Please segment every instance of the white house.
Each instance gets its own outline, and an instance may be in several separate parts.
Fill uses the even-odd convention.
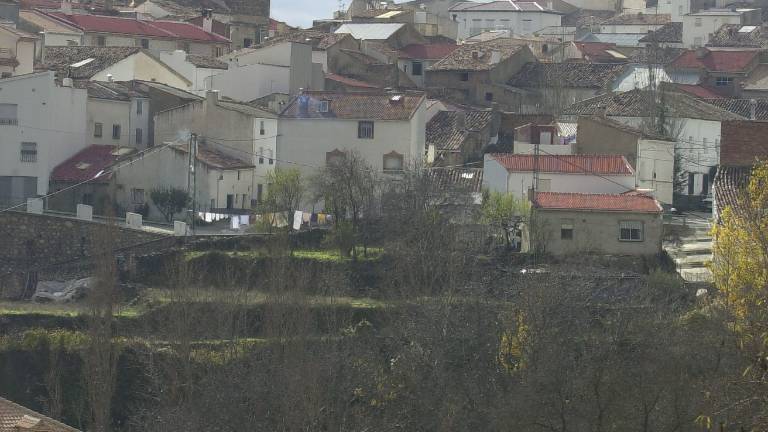
[[[186,78],[153,55],[149,51],[138,48],[124,47],[105,47],[71,46],[67,47],[46,47],[43,62],[48,69],[57,71],[57,77],[69,77],[75,80],[111,81],[127,81],[138,80],[162,83],[176,88],[185,89],[191,85],[191,81]]]
[[[222,96],[234,98],[238,100],[250,101],[275,93],[281,93],[295,95],[302,89],[323,90],[325,78],[321,64],[313,62],[313,51],[310,45],[291,42],[286,42],[259,48],[250,48],[231,53],[227,58],[229,65],[229,69],[217,75],[205,79],[207,89],[218,90]]]
[[[710,36],[715,33],[719,28],[725,24],[735,24],[745,26],[758,26],[762,24],[761,9],[750,9],[738,8],[736,9],[709,9],[687,14],[682,17],[683,25],[683,46],[689,48],[696,48],[705,46],[710,40]]]
[[[0,25],[0,76],[5,77],[24,74],[28,74],[34,72],[35,47],[39,38],[34,35],[18,29],[10,25]]]
[[[592,193],[619,194],[635,190],[635,174],[627,159],[619,155],[555,155],[543,154],[538,156],[517,154],[485,154],[483,185],[487,189],[513,195],[520,199],[527,199],[534,180],[534,170],[538,168],[539,176],[537,191],[542,192]]]
[[[551,6],[534,1],[522,1],[514,2],[503,0],[483,3],[466,1],[455,4],[449,11],[452,17],[458,24],[458,40],[463,40],[489,30],[505,29],[520,35],[528,35],[548,27],[561,25],[562,13],[552,10]]]
[[[277,116],[273,114],[248,105],[218,98],[218,92],[209,91],[204,100],[193,102],[157,113],[155,117],[155,142],[163,142],[187,140],[192,133],[198,134],[198,139],[211,149],[234,158],[245,160],[252,166],[251,200],[260,201],[266,192],[266,179],[268,174],[275,166],[275,155],[277,151],[278,127]]]
[[[298,167],[308,176],[344,151],[358,151],[376,171],[399,171],[408,163],[423,161],[425,149],[426,129],[426,98],[422,92],[396,93],[351,93],[305,92],[290,102],[280,116],[277,153],[278,166]]]
[[[49,174],[56,166],[86,147],[86,114],[87,90],[71,87],[71,80],[62,85],[55,83],[54,72],[40,72],[0,80],[0,159],[0,205],[21,203],[28,198],[48,193]]]
[[[133,89],[122,83],[90,81],[87,84],[88,93],[87,116],[87,127],[89,144],[108,145],[141,149],[146,148],[151,141],[149,125],[150,115],[150,101],[147,95]]]
[[[212,57],[201,56],[189,54],[182,50],[160,52],[159,58],[162,62],[169,66],[190,81],[189,91],[196,93],[204,93],[206,86],[206,80],[209,80],[215,87],[216,81],[212,78],[228,70],[228,64]]]

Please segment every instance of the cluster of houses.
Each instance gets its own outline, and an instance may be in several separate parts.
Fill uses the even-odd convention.
[[[31,198],[46,197],[46,208],[69,213],[86,204],[98,215],[107,201],[117,203],[120,212],[139,213],[152,220],[163,217],[150,192],[159,188],[190,189],[190,170],[195,172],[194,202],[197,210],[219,214],[243,214],[253,210],[267,196],[269,173],[278,168],[298,168],[306,178],[346,151],[355,150],[376,170],[392,174],[415,162],[456,183],[470,184],[474,195],[487,188],[531,201],[543,227],[536,228],[542,244],[551,254],[584,251],[636,254],[656,253],[661,245],[661,213],[669,209],[716,209],[718,170],[735,171],[723,152],[755,148],[743,134],[762,127],[768,118],[768,35],[759,5],[721,1],[661,0],[652,6],[643,0],[531,0],[507,1],[415,0],[408,2],[353,0],[349,7],[302,30],[271,19],[269,0],[154,0],[75,3],[71,0],[0,0],[0,208],[20,204]],[[739,160],[749,165],[759,153]]]

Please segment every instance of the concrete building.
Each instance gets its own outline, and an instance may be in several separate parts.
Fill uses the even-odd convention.
[[[218,92],[209,91],[204,100],[191,102],[185,105],[159,112],[155,116],[155,142],[186,142],[191,134],[197,134],[199,141],[212,151],[247,162],[251,167],[249,171],[253,173],[248,200],[260,201],[266,192],[266,179],[268,174],[275,166],[275,160],[277,152],[278,124],[276,115],[249,105],[219,98]],[[319,136],[315,133],[314,140]]]
[[[520,92],[516,92],[507,85],[507,81],[520,71],[526,63],[535,62],[535,56],[526,45],[520,45],[506,39],[497,39],[486,42],[462,45],[447,56],[427,69],[425,84],[427,91],[457,102],[479,106],[491,106],[495,101],[503,107],[519,105]]]
[[[536,194],[532,204],[535,224],[532,240],[533,247],[541,253],[560,255],[582,254],[587,253],[617,255],[654,255],[661,252],[663,228],[661,207],[657,201],[651,197],[640,194],[595,194],[542,192]]]
[[[218,90],[222,96],[242,100],[249,101],[276,93],[283,93],[293,95],[299,93],[300,89],[323,90],[325,78],[321,64],[313,62],[313,54],[312,47],[306,44],[290,42],[285,42],[256,49],[249,49],[235,52],[228,56],[229,68],[218,75],[205,79],[206,89]]]
[[[0,140],[3,144],[0,148],[0,205],[18,204],[30,197],[48,194],[49,175],[53,168],[82,149],[86,146],[86,116],[87,90],[70,87],[72,82],[66,82],[66,86],[56,83],[53,72],[42,72],[8,78],[1,81],[2,93],[0,100]]]
[[[90,81],[86,83],[88,91],[87,120],[88,142],[92,144],[142,149],[146,148],[153,142],[152,131],[149,124],[150,101],[147,95],[122,83]]]
[[[40,36],[41,38],[38,44],[36,53],[37,59],[42,56],[43,47],[50,46],[77,46],[84,45],[84,32],[75,26],[49,16],[44,12],[36,10],[21,10],[19,13],[19,21],[18,28]]]
[[[489,30],[505,29],[520,35],[529,35],[547,27],[560,26],[563,14],[554,10],[550,6],[533,1],[516,2],[502,1],[492,1],[483,3],[466,1],[452,6],[449,12],[454,20],[458,23],[457,40],[463,40]]]
[[[189,54],[182,50],[160,52],[159,59],[164,63],[183,76],[191,82],[188,89],[189,91],[197,93],[204,93],[206,88],[206,80],[208,80],[215,89],[216,82],[214,77],[222,73],[228,69],[228,64],[212,57],[208,57]]]
[[[716,0],[662,0],[658,2],[658,9],[659,13],[668,14],[670,15],[671,22],[678,22],[682,23],[685,15],[716,7]]]
[[[426,24],[430,25],[436,25],[436,34],[456,40],[458,29],[458,23],[451,17],[450,8],[461,0],[413,0],[397,5],[406,9],[410,9],[414,11],[414,25],[423,35],[430,35],[426,31],[422,30],[422,26]]]
[[[752,90],[752,85],[762,77],[759,69],[764,69],[760,63],[762,50],[757,48],[701,48],[685,51],[666,67],[675,83],[686,84],[699,84],[722,96],[733,97],[742,97],[744,92]]]
[[[683,16],[683,45],[687,48],[695,48],[702,47],[709,43],[711,35],[715,33],[725,24],[736,24],[744,26],[760,26],[762,22],[761,9],[743,8],[737,8],[733,9],[710,9],[689,13]]]
[[[440,44],[417,44],[409,45],[400,50],[397,61],[399,69],[408,75],[408,77],[417,87],[422,88],[425,86],[425,80],[426,70],[434,64],[444,58],[458,48],[457,44],[442,43]]]
[[[513,195],[521,199],[527,199],[529,191],[533,186],[534,170],[538,167],[539,175],[538,192],[594,193],[618,194],[635,190],[635,172],[624,157],[620,155],[555,155],[543,154],[539,156],[515,154],[486,154],[484,162],[484,175],[483,184],[487,189]]]
[[[117,47],[70,46],[68,47],[52,47],[46,48],[43,63],[47,69],[54,70],[59,78],[68,77],[78,81],[90,80],[95,81],[128,81],[137,80],[157,82],[185,90],[193,83],[147,51],[139,48]]]
[[[226,58],[228,62],[236,61],[242,65],[265,62],[260,60],[265,54],[258,54],[262,49],[290,42],[308,45],[312,46],[312,62],[321,64],[325,73],[339,71],[338,58],[340,50],[352,50],[356,51],[360,49],[360,43],[349,34],[343,33],[337,34],[324,32],[316,30],[294,30],[287,33],[272,37],[266,41],[250,50],[238,50],[231,53]]]
[[[11,25],[0,25],[0,76],[4,78],[11,76],[32,73],[34,70],[35,48],[39,38],[32,34],[18,29]]]
[[[423,93],[350,93],[306,92],[293,99],[280,116],[277,152],[277,166],[300,168],[307,176],[314,173],[313,167],[321,167],[328,161],[346,151],[358,151],[375,170],[396,172],[401,170],[409,163],[422,162],[425,150],[425,125],[426,99]]]
[[[615,154],[622,154],[634,169],[636,174],[635,187],[646,192],[667,206],[672,206],[673,198],[674,156],[675,141],[671,139],[634,128],[604,117],[580,117],[578,123],[578,143],[577,154],[600,154],[604,155]]]

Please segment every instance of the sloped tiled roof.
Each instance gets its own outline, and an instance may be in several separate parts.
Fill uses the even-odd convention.
[[[660,47],[656,49],[652,49],[648,47],[642,47],[639,49],[635,49],[629,56],[632,63],[665,65],[675,60],[684,50],[683,48],[667,47]]]
[[[264,17],[269,17],[269,12],[270,4],[269,0],[162,0],[163,4],[171,3],[175,4],[180,8],[193,9],[198,11],[203,8],[212,9],[215,13],[226,14],[237,14]],[[137,5],[143,2],[137,1]]]
[[[398,23],[347,23],[339,27],[335,32],[337,34],[351,34],[353,38],[360,40],[384,40],[388,39],[402,28],[406,24]]]
[[[458,45],[445,43],[446,44],[414,44],[408,45],[401,49],[399,53],[399,58],[407,59],[426,60],[433,60],[442,59],[458,48]]]
[[[199,145],[197,151],[197,157],[198,161],[208,166],[216,169],[229,170],[253,168],[253,164],[228,155],[208,146],[203,145]],[[189,149],[188,144],[175,144],[168,146],[174,150],[185,154],[189,154]]]
[[[127,101],[133,98],[147,97],[148,96],[122,83],[118,82],[87,81],[83,84],[87,89],[89,98],[116,100],[123,101]]]
[[[710,89],[699,84],[672,84],[675,88],[679,90],[687,93],[698,98],[707,99],[719,99],[724,97]]]
[[[671,18],[670,14],[658,14],[636,13],[626,13],[617,15],[600,23],[602,25],[662,25],[670,22]]]
[[[625,63],[628,61],[628,57],[616,50],[616,44],[612,43],[590,42],[575,42],[576,46],[586,61],[597,63]]]
[[[649,99],[651,94],[638,89],[619,93],[608,93],[578,102],[567,107],[563,111],[563,115],[597,115],[635,117],[646,117],[652,114],[656,103]],[[665,96],[664,104],[670,117],[699,119],[715,121],[744,119],[742,117],[710,104],[703,103],[697,99],[682,93]]]
[[[212,57],[206,56],[187,54],[186,59],[188,62],[200,68],[216,69],[220,69],[224,70],[228,69],[228,64],[222,61]]]
[[[275,114],[261,109],[252,105],[231,100],[225,99],[221,99],[216,103],[219,107],[244,114],[258,118],[276,118]]]
[[[758,160],[766,160],[768,157],[768,140],[765,139],[768,134],[768,122],[764,121],[760,121],[740,120],[723,122],[721,126],[720,155],[720,164],[727,166],[751,166]]]
[[[568,88],[605,88],[623,72],[625,66],[621,64],[591,63],[528,63],[508,81],[509,86],[520,87],[549,87],[557,85]]]
[[[619,122],[608,117],[596,116],[590,117],[582,117],[592,121],[636,136],[645,139],[663,141],[674,141],[672,139],[653,133]]]
[[[483,169],[477,168],[442,168],[438,167],[427,170],[428,174],[436,188],[445,191],[482,192]]]
[[[547,7],[545,2],[543,5],[535,1],[519,1],[498,0],[487,2],[460,2],[451,7],[449,11],[470,12],[518,12],[531,11],[536,12],[559,13]]]
[[[291,101],[279,116],[283,118],[327,118],[373,120],[408,120],[425,99],[423,93],[407,93],[399,94],[399,100],[393,100],[397,95],[381,93],[344,93],[322,92],[306,92]],[[329,111],[325,113],[319,111],[320,101],[329,101]],[[299,99],[303,97],[307,100],[307,111],[300,109]]]
[[[755,49],[737,50],[712,50],[703,48],[705,51],[703,57],[699,50],[689,50],[684,52],[670,64],[670,67],[681,69],[702,69],[711,72],[745,72],[750,65],[759,57],[760,51]]]
[[[111,166],[123,156],[116,154],[117,147],[109,145],[91,145],[55,167],[50,176],[52,181],[74,183],[85,181],[91,179],[101,171],[106,169]],[[112,175],[106,175],[98,178],[93,182],[102,183],[107,183]]]
[[[581,210],[598,211],[621,212],[644,213],[662,213],[662,208],[654,198],[646,195],[638,194],[593,194],[571,193],[540,192],[536,194],[533,205],[537,208],[541,209],[556,210]]]
[[[747,119],[751,118],[752,103],[750,99],[717,98],[718,99],[702,99],[706,102],[717,107],[728,111],[732,113]],[[764,99],[755,99],[756,104],[755,109],[755,120],[768,120],[768,100]]]
[[[668,22],[656,30],[651,32],[640,40],[640,42],[648,43],[652,42],[667,43],[682,43],[682,37],[683,27],[682,22]]]
[[[102,47],[80,46],[53,46],[46,48],[44,62],[45,67],[52,70],[59,71],[65,78],[68,74],[72,79],[88,79],[103,70],[127,58],[140,52],[141,48],[131,47]],[[72,67],[72,65],[89,59],[93,60],[78,67]]]
[[[3,398],[0,398],[0,432],[20,432],[26,430],[38,432],[80,432],[80,431],[43,415]]]
[[[588,27],[597,24],[610,18],[616,15],[615,11],[603,10],[577,9],[577,10],[564,16],[562,22],[562,26]]]
[[[378,86],[359,80],[332,73],[325,73],[325,79],[333,81],[344,85],[348,87],[364,88],[369,89],[375,89],[379,88]]]
[[[768,33],[760,26],[744,26],[740,24],[724,24],[714,33],[710,35],[708,46],[717,47],[744,47],[761,48],[768,47]]]
[[[325,50],[334,45],[345,38],[351,36],[348,34],[342,34],[328,33],[310,29],[304,30],[294,30],[268,39],[258,46],[257,48],[270,46],[282,43],[289,42],[304,43],[312,46],[314,50]]]
[[[568,174],[603,175],[634,175],[634,171],[624,156],[620,155],[539,155],[538,160],[538,168],[540,172]],[[536,155],[518,154],[499,153],[489,155],[510,172],[533,172],[537,165]]]
[[[496,52],[500,53],[500,62],[503,62],[522,50],[524,47],[507,39],[497,39],[473,44],[461,45],[441,60],[430,67],[429,70],[436,71],[452,70],[459,71],[471,71],[488,70],[493,69],[496,65],[493,61],[493,53]]]
[[[713,184],[713,191],[714,197],[717,207],[718,213],[722,214],[722,211],[727,207],[731,207],[733,210],[738,211],[741,200],[745,190],[749,185],[752,167],[736,167],[719,165]]]
[[[158,38],[191,40],[199,42],[207,42],[230,43],[229,39],[217,34],[205,31],[201,28],[189,23],[169,21],[146,21],[130,18],[95,15],[74,14],[70,15],[59,12],[51,12],[46,14],[86,32],[109,33]]]
[[[448,151],[455,151],[459,150],[466,139],[469,131],[481,131],[490,126],[494,114],[490,111],[469,111],[465,112],[447,111],[441,111],[434,116],[427,124],[426,129],[426,142],[427,146],[434,145],[437,150]],[[465,115],[465,126],[461,129],[457,127],[457,118],[462,115]]]

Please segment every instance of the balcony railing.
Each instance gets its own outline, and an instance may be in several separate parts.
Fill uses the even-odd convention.
[[[3,125],[11,125],[15,126],[18,125],[18,119],[14,118],[0,118],[0,126]]]

